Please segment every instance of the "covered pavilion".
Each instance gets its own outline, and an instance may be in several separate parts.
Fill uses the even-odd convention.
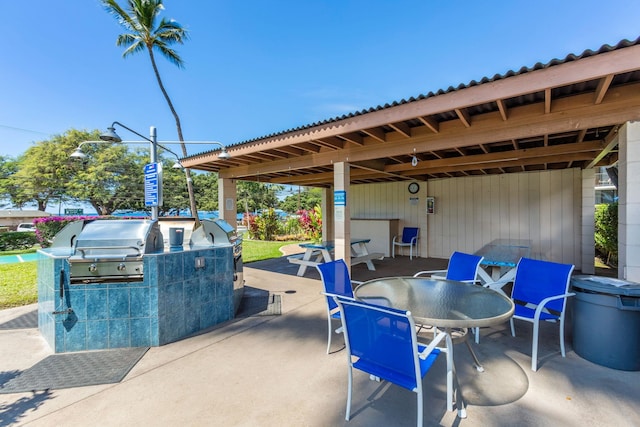
[[[583,273],[594,273],[594,232],[595,176],[600,167],[617,167],[619,198],[619,277],[640,282],[640,173],[640,54],[640,38],[557,59],[448,88],[227,146],[231,159],[218,159],[216,150],[196,154],[180,160],[185,167],[218,173],[220,217],[236,224],[236,180],[242,180],[323,188],[323,237],[336,241],[336,257],[350,260],[351,219],[398,219],[398,227],[417,224],[421,229],[421,257],[446,257],[454,249],[473,251],[495,238],[530,238],[539,258],[575,264]],[[433,215],[425,209],[427,196],[436,202]],[[418,182],[420,190],[416,195],[406,190],[409,183]]]

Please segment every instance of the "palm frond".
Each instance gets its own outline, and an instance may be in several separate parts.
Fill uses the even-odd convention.
[[[154,48],[162,53],[162,54],[167,60],[180,68],[184,68],[184,62],[178,54],[174,50],[170,48],[163,42],[159,41],[154,46]]]

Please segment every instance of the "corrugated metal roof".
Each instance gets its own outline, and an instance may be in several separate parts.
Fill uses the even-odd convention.
[[[599,49],[595,50],[588,49],[578,55],[574,54],[568,54],[565,58],[561,59],[555,58],[544,64],[539,62],[530,67],[523,66],[518,70],[510,70],[502,74],[496,74],[492,77],[483,77],[480,81],[472,80],[466,84],[460,84],[456,87],[450,86],[446,89],[441,89],[435,92],[430,92],[406,99],[399,100],[354,112],[316,122],[250,139],[240,142],[227,145],[227,147],[233,147],[269,138],[285,135],[292,132],[296,132],[340,121],[373,112],[383,110],[437,96],[504,79],[563,64],[581,59],[616,50],[640,44],[640,37],[635,40],[623,40],[613,46],[606,44],[602,45]]]

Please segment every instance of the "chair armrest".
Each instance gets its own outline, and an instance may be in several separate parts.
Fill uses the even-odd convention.
[[[394,245],[396,243],[396,239],[398,236],[397,235],[393,237],[392,242]]]
[[[418,277],[425,274],[440,273],[445,273],[446,275],[447,270],[431,270],[427,271],[420,271],[414,274],[413,277]]]
[[[575,296],[575,293],[566,293],[568,294],[564,294],[548,297],[542,300],[537,306],[534,315],[534,319],[539,319],[540,315],[540,314],[545,307],[548,302],[555,300],[561,299],[565,299],[568,297]]]
[[[447,335],[445,332],[439,332],[436,336],[427,346],[423,351],[418,354],[419,358],[423,360],[425,360],[437,346]]]
[[[351,280],[351,283],[354,284],[359,285],[365,282],[361,281]]]
[[[411,245],[415,244],[417,241],[419,237],[417,236],[416,236],[412,238],[411,241]]]

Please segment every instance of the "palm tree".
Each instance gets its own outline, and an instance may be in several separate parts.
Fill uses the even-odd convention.
[[[117,46],[121,46],[126,48],[123,53],[123,57],[145,50],[147,51],[159,86],[175,119],[178,136],[181,146],[183,156],[188,156],[183,136],[179,117],[165,88],[159,73],[155,59],[154,51],[158,51],[168,60],[180,68],[184,68],[184,63],[176,51],[169,47],[176,43],[182,44],[189,37],[187,32],[177,21],[163,19],[156,25],[158,16],[164,8],[162,0],[127,0],[128,11],[124,10],[115,0],[101,0],[106,10],[117,18],[119,22],[129,33],[120,34],[117,39]],[[185,172],[191,212],[194,217],[197,225],[199,224],[198,216],[190,170],[185,167]]]

